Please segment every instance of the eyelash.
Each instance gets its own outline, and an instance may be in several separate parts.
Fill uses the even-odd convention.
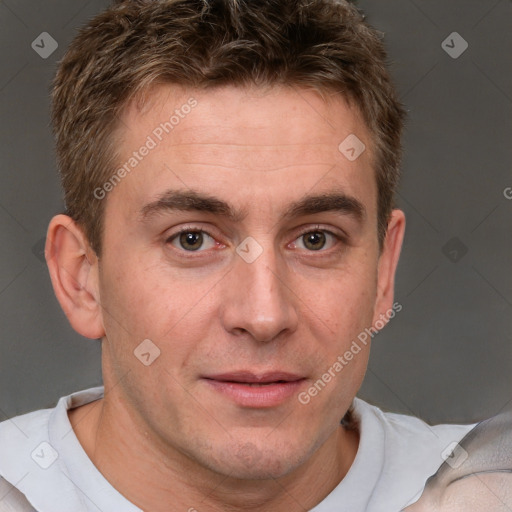
[[[321,232],[332,236],[335,240],[335,245],[330,249],[325,250],[321,248],[317,251],[306,249],[306,252],[313,253],[320,253],[327,254],[335,252],[338,245],[341,243],[346,242],[346,236],[344,235],[338,234],[328,229],[323,228],[317,225],[314,229],[308,228],[297,235],[293,242],[307,234]],[[165,244],[169,244],[184,233],[201,233],[205,234],[216,241],[215,237],[205,230],[197,227],[189,226],[185,226],[175,233],[166,238]],[[208,252],[204,250],[190,251],[183,249],[173,248],[180,253],[187,253],[186,258],[196,258],[200,257],[201,253]],[[196,257],[195,253],[199,254]]]

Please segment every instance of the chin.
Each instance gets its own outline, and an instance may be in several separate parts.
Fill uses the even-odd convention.
[[[279,448],[270,444],[265,445],[264,438],[261,445],[250,442],[234,442],[229,446],[222,446],[217,454],[212,456],[209,461],[204,461],[204,453],[202,464],[214,471],[223,475],[244,480],[255,480],[276,479],[286,476],[299,466],[307,458],[302,447],[293,448],[289,446]]]

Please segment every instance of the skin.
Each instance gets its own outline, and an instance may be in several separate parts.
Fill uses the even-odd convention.
[[[428,487],[417,502],[406,508],[404,512],[510,512],[512,504],[512,476],[508,473],[491,472],[472,475],[456,481],[450,482],[446,485],[433,485]]]
[[[460,463],[451,466],[449,462],[444,463],[428,481],[419,500],[405,510],[409,512],[501,512],[510,511],[512,506],[512,437],[511,432],[512,410],[506,409],[495,416],[480,423],[460,442],[460,446],[466,453],[466,458],[460,459]]]
[[[227,87],[203,91],[183,91],[166,84],[153,89],[143,110],[127,105],[116,137],[120,163],[125,162],[161,122],[193,96],[199,104],[106,196],[105,226],[101,259],[92,251],[79,226],[63,214],[53,218],[48,229],[47,259],[56,295],[74,329],[88,338],[101,338],[105,398],[70,411],[69,418],[79,440],[90,459],[115,488],[141,509],[155,511],[174,510],[221,511],[238,510],[292,512],[312,508],[333,490],[348,472],[358,449],[358,436],[338,424],[361,386],[368,360],[368,344],[305,406],[294,396],[273,407],[243,407],[211,387],[203,375],[246,369],[255,373],[279,370],[304,376],[297,392],[307,390],[349,348],[354,338],[392,308],[394,278],[405,227],[403,211],[393,211],[382,253],[377,240],[377,196],[371,139],[358,111],[338,95],[326,101],[313,91],[279,88],[264,90]],[[233,221],[207,211],[162,211],[142,221],[140,210],[170,189],[207,193],[245,211],[246,217]],[[330,193],[336,191],[356,199],[364,208],[363,218],[333,210],[281,219],[289,204],[309,194]],[[208,232],[199,251],[187,251],[173,235],[182,227]],[[339,152],[338,144],[353,132],[368,148],[352,162]],[[160,349],[160,356],[145,367],[133,353],[143,339],[150,339]],[[253,263],[247,263],[235,250],[247,236],[255,238],[263,252]],[[328,234],[312,250],[304,234],[324,229],[343,236],[343,241]]]

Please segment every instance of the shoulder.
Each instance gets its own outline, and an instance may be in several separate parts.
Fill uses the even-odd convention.
[[[43,451],[45,441],[48,445],[48,421],[53,409],[43,409],[6,420],[0,423],[0,512],[36,512],[19,487],[23,488],[23,478],[30,470],[30,466],[37,454],[38,445]]]
[[[408,415],[385,412],[378,407],[356,398],[354,402],[354,411],[361,424],[361,438],[367,436],[366,443],[373,445],[374,449],[382,453],[382,465],[377,488],[383,491],[395,490],[397,496],[401,494],[408,500],[419,495],[423,489],[427,479],[434,474],[464,436],[473,428],[475,424],[445,424],[431,425],[419,418]]]
[[[37,512],[22,493],[11,484],[1,477],[0,478],[0,512]]]
[[[0,446],[3,445],[4,436],[12,435],[26,437],[32,433],[38,432],[48,424],[48,420],[54,408],[49,408],[47,409],[42,409],[14,417],[0,422]]]
[[[68,476],[70,466],[80,452],[79,443],[75,436],[68,417],[69,409],[83,405],[102,396],[104,388],[98,387],[77,392],[60,398],[55,408],[43,409],[17,416],[0,423],[0,478],[18,490],[18,495],[25,495],[37,510],[80,510],[80,497]],[[54,497],[58,494],[64,497],[62,502],[55,503]],[[11,510],[25,510],[15,508]],[[4,511],[0,506],[0,512]]]
[[[27,457],[31,457],[33,452],[40,443],[47,442],[49,436],[48,427],[49,419],[54,409],[43,409],[12,418],[4,421],[0,423],[0,475],[4,475],[8,471],[9,467],[22,467],[27,465]]]
[[[402,440],[401,444],[408,444],[408,449],[417,442],[423,442],[429,445],[441,445],[448,441],[458,441],[464,437],[476,424],[443,424],[431,425],[417,417],[410,415],[387,412],[356,397],[354,404],[355,413],[361,418],[361,421],[367,421],[371,418],[383,428],[388,442],[393,442],[397,440]]]

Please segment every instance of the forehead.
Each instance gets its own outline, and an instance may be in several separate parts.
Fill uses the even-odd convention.
[[[114,190],[115,195],[122,188],[139,207],[143,200],[154,199],[166,188],[204,188],[233,201],[249,201],[264,197],[269,203],[316,188],[316,192],[325,192],[339,185],[348,192],[375,198],[375,183],[370,135],[357,109],[347,103],[341,95],[331,96],[327,101],[314,91],[285,87],[268,89],[224,87],[204,90],[191,90],[168,85],[161,85],[148,92],[143,106],[132,102],[123,110],[117,134],[118,166],[125,165],[127,178]],[[130,161],[135,164],[131,170]]]
[[[121,134],[127,126],[134,135],[133,127],[146,131],[157,129],[162,122],[171,121],[174,140],[187,136],[187,142],[219,142],[223,144],[236,143],[241,140],[246,145],[248,135],[258,145],[273,146],[287,144],[332,144],[331,137],[340,141],[352,133],[368,140],[367,129],[360,113],[356,106],[339,93],[320,93],[312,89],[305,89],[289,86],[277,86],[261,88],[256,86],[237,87],[227,86],[197,90],[169,84],[161,84],[149,88],[140,101],[133,100],[124,108],[121,117]],[[288,128],[283,133],[282,126],[286,124]],[[191,103],[198,104],[189,109]],[[215,126],[215,132],[210,131]]]

